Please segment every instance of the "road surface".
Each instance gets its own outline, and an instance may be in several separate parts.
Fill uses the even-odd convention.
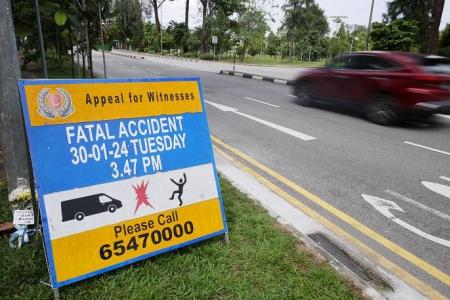
[[[258,168],[259,173],[381,255],[443,296],[450,298],[450,118],[438,115],[429,123],[405,123],[392,127],[383,127],[370,123],[354,113],[323,108],[308,108],[297,105],[289,86],[216,74],[221,64],[184,62],[159,58],[134,59],[107,54],[108,74],[110,78],[137,77],[196,76],[201,78],[211,133],[219,140],[256,160],[283,177],[272,177]],[[101,54],[95,53],[94,64],[97,74],[102,74]],[[314,195],[300,194],[293,185],[286,185],[287,180],[310,192]],[[273,75],[278,72],[283,72],[282,68],[272,68]]]

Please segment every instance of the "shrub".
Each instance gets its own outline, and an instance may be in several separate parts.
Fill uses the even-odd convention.
[[[205,54],[200,54],[199,57],[200,59],[205,60],[213,60],[214,58],[213,54],[209,53],[203,53]]]
[[[194,58],[196,57],[196,53],[186,52],[187,53],[183,53],[182,56],[186,58]]]

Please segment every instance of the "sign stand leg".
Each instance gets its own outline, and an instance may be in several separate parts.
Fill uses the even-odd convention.
[[[53,293],[54,297],[55,300],[60,300],[59,291],[59,289],[57,288],[52,288]]]
[[[229,245],[228,244],[230,243],[229,234],[227,231],[224,235],[224,238],[225,244]]]

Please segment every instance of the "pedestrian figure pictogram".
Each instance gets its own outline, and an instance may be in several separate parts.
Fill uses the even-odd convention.
[[[176,193],[177,194],[178,194],[179,205],[180,207],[183,203],[181,197],[183,193],[183,189],[185,184],[187,180],[186,174],[184,172],[183,174],[183,178],[180,178],[178,182],[171,178],[170,179],[174,184],[178,186],[178,190],[175,190],[172,194],[172,196],[168,199],[173,200],[174,198]]]

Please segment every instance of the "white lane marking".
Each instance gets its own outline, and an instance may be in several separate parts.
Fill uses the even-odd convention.
[[[450,119],[450,115],[437,114],[437,116]]]
[[[433,151],[439,153],[443,154],[448,155],[450,156],[450,152],[448,152],[441,150],[433,148],[418,144],[407,141],[404,141],[405,144],[407,144],[422,148]]]
[[[278,124],[267,121],[256,117],[239,112],[238,109],[227,106],[213,102],[205,100],[205,102],[225,112],[231,112],[247,118],[272,128],[300,139],[306,141],[313,140],[318,139],[314,137],[291,129]]]
[[[440,176],[441,179],[445,180],[450,182],[450,178],[444,176]]]
[[[444,185],[438,183],[423,181],[422,180],[422,184],[427,188],[432,191],[448,198],[450,198],[450,186]]]
[[[287,94],[287,96],[295,98],[297,98],[297,96],[292,94]]]
[[[418,208],[420,208],[424,210],[437,216],[450,221],[450,216],[433,208],[427,206],[421,203],[402,195],[398,193],[392,191],[386,188],[385,192],[397,198],[398,199],[408,203]]]
[[[415,227],[393,215],[389,210],[391,209],[403,212],[405,211],[395,203],[395,202],[373,196],[362,194],[363,199],[375,208],[379,212],[383,215],[404,228],[424,238],[447,247],[450,247],[450,241],[429,234]]]
[[[248,97],[244,97],[245,99],[256,102],[264,104],[270,106],[279,108],[280,106],[268,103],[263,101]]]

